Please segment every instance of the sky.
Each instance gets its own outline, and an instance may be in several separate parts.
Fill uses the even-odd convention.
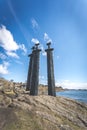
[[[13,79],[14,81],[19,82],[25,82],[27,79],[29,60],[28,54],[32,53],[31,52],[31,49],[34,44],[38,42],[40,42],[40,49],[41,47],[42,51],[40,54],[39,78],[40,83],[46,84],[47,82],[47,55],[46,57],[45,49],[47,48],[46,43],[51,40],[51,47],[54,48],[53,54],[54,68],[55,80],[55,84],[58,86],[62,86],[63,88],[78,89],[87,89],[87,0],[0,0],[0,77],[3,77],[9,80]]]

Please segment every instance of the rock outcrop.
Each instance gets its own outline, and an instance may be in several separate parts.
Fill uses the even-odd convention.
[[[78,102],[67,98],[59,97],[54,97],[46,95],[33,96],[29,96],[31,95],[25,93],[23,94],[20,93],[19,95],[15,96],[11,96],[11,95],[0,92],[0,130],[49,130],[87,130],[87,105],[83,103]]]

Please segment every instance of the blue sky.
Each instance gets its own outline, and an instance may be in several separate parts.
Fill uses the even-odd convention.
[[[63,87],[74,88],[87,88],[87,0],[0,0],[0,76],[1,76],[9,80],[12,79],[15,81],[22,82],[26,81],[27,77],[28,70],[29,58],[26,56],[31,53],[31,48],[34,44],[34,43],[38,41],[41,43],[40,47],[43,51],[41,52],[40,59],[40,73],[39,80],[40,78],[40,83],[46,83],[47,81],[46,57],[44,50],[46,47],[47,49],[46,44],[50,39],[52,42],[52,46],[54,49],[53,55],[54,57],[54,61],[55,79],[56,85],[62,85]]]

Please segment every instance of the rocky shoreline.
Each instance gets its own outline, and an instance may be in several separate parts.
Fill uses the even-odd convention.
[[[54,130],[86,130],[87,128],[87,105],[83,103],[78,102],[67,98],[59,97],[54,97],[46,95],[32,96],[31,96],[25,91],[23,91],[17,95],[12,93],[3,93],[1,90],[0,93],[0,130],[40,130],[49,130],[47,129]]]
[[[74,100],[71,99],[58,96],[59,97],[48,96],[47,93],[47,86],[41,85],[39,87],[39,92],[38,96],[31,96],[29,95],[29,91],[25,91],[25,89],[24,84],[20,83],[15,83],[7,81],[4,79],[0,79],[1,86],[0,89],[0,130],[49,130],[47,129],[54,130],[87,130],[87,104],[78,102]],[[56,88],[56,91],[64,91],[61,86],[60,88]]]

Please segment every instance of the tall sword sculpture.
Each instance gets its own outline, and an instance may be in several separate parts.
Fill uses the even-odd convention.
[[[27,80],[26,91],[29,91],[31,87],[32,76],[33,66],[33,58],[34,60],[33,55],[35,47],[30,48],[32,49],[32,53],[27,56],[30,57],[29,65],[28,72]]]
[[[33,52],[33,64],[32,69],[33,67],[32,72],[31,85],[30,91],[30,95],[38,95],[38,91],[39,79],[39,61],[40,51],[42,51],[38,48],[39,44],[39,43],[34,45],[36,46]]]
[[[47,54],[47,70],[48,84],[48,95],[55,96],[56,96],[55,88],[55,84],[54,73],[54,69],[53,60],[53,56],[52,51],[55,49],[51,48],[50,49],[51,42],[49,42],[48,44],[47,42],[48,49],[45,50]]]

